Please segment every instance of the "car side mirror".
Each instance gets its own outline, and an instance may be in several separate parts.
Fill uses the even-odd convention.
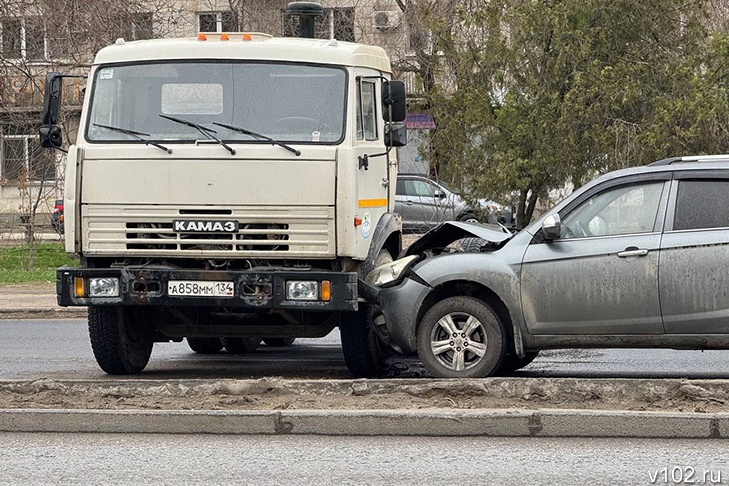
[[[393,123],[406,121],[406,95],[404,82],[397,80],[391,80],[389,81],[384,81],[382,85],[382,91],[383,119],[387,122]]]
[[[561,237],[561,220],[559,214],[554,213],[548,216],[543,220],[542,225],[542,229],[543,235],[545,240],[550,241],[558,239]]]
[[[446,196],[446,194],[442,191],[439,189],[435,189],[434,192],[434,197],[439,198],[445,198]]]

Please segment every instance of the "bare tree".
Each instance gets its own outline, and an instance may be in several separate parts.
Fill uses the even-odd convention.
[[[31,245],[27,265],[32,267],[35,230],[42,222],[36,216],[49,214],[54,200],[62,195],[62,185],[65,160],[61,153],[40,149],[37,135],[41,117],[45,76],[50,71],[82,75],[86,73],[96,51],[122,37],[131,40],[169,35],[183,18],[173,0],[136,0],[128,2],[105,0],[0,0],[0,162],[0,185],[3,189],[5,212],[14,208],[10,231],[22,229],[27,243]],[[83,94],[83,79],[65,79],[62,95],[64,106],[60,121],[69,144],[75,135]],[[18,198],[8,202],[7,197],[13,187],[17,189]]]

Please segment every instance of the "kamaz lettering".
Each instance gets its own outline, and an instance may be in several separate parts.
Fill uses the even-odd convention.
[[[191,232],[222,233],[233,233],[238,231],[239,227],[238,221],[216,221],[194,220],[173,220],[173,227],[175,232]]]

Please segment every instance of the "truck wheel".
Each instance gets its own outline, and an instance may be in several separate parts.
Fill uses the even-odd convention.
[[[255,338],[222,338],[221,340],[223,345],[228,352],[234,354],[245,354],[254,352],[259,346],[261,342],[261,339]]]
[[[148,363],[154,342],[154,329],[152,325],[135,315],[133,311],[122,307],[90,306],[88,312],[88,327],[93,352],[97,362],[103,371],[109,374],[119,375],[136,374],[141,372]]]
[[[498,371],[504,357],[506,345],[505,338],[506,333],[499,318],[487,304],[475,298],[469,297],[449,297],[435,304],[424,316],[417,330],[417,348],[419,357],[428,371],[435,377],[450,378],[477,378],[489,376]]]
[[[189,346],[191,350],[197,353],[204,354],[213,354],[219,352],[223,347],[223,345],[220,338],[196,338],[188,337],[187,340]]]
[[[512,373],[525,367],[535,360],[539,354],[539,351],[535,351],[531,352],[527,352],[524,358],[520,358],[515,354],[510,354],[504,357],[499,373],[507,375]]]
[[[294,342],[296,338],[264,338],[263,341],[267,346],[276,347],[291,346]]]
[[[378,336],[376,328],[375,318],[380,314],[378,306],[370,304],[361,304],[357,313],[344,314],[346,321],[340,325],[341,342],[346,365],[350,373],[358,377],[372,377],[381,376],[385,370],[385,359],[384,344]],[[388,250],[382,250],[374,263],[375,267],[394,261]]]

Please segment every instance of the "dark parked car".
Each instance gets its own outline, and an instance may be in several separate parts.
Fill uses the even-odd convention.
[[[378,296],[390,340],[407,355],[418,355],[431,374],[441,377],[481,377],[514,371],[530,363],[540,350],[554,348],[642,348],[729,349],[729,155],[666,159],[644,167],[623,170],[607,174],[582,187],[521,232],[514,235],[467,223],[443,223],[408,248],[395,262],[373,269],[366,281],[379,288]],[[465,237],[483,238],[483,244],[478,254],[444,250],[449,243]]]
[[[51,217],[51,225],[54,230],[60,234],[64,234],[64,203],[63,199],[56,199],[54,207]]]
[[[501,223],[508,226],[512,225],[513,220],[511,211],[492,201],[480,200],[472,204],[467,203],[465,199],[450,189],[446,183],[432,179],[421,174],[399,174],[397,179],[395,208],[395,212],[401,214],[403,221],[403,230],[408,231],[427,231],[441,222],[451,220],[473,222],[482,222]]]

